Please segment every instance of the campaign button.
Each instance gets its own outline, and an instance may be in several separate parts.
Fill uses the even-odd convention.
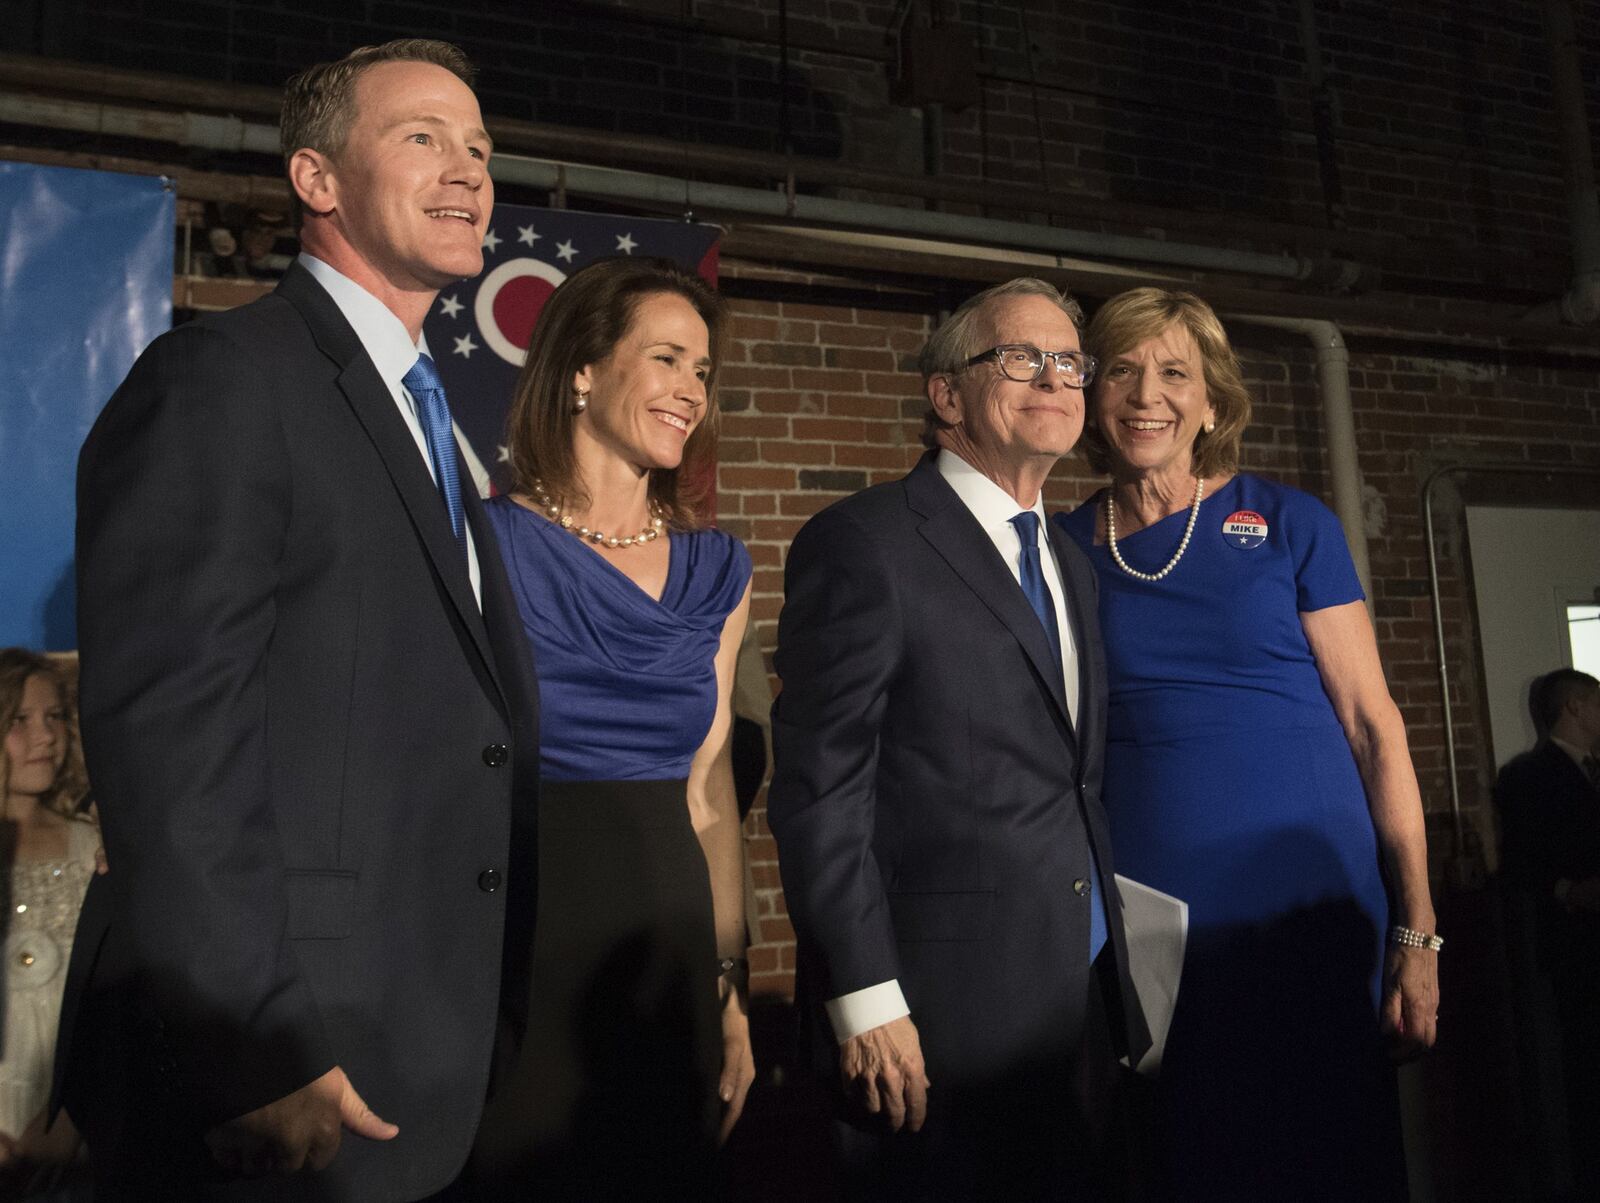
[[[1229,515],[1222,524],[1222,533],[1225,540],[1230,546],[1243,549],[1255,548],[1265,541],[1269,529],[1265,519],[1257,512],[1246,510],[1239,510]]]

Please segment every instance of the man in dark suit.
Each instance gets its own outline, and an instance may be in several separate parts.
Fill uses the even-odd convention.
[[[450,1184],[466,1157],[486,1091],[502,986],[502,948],[528,948],[537,760],[537,686],[493,536],[456,450],[442,389],[417,345],[424,316],[442,285],[477,273],[492,204],[489,147],[464,55],[444,43],[411,40],[363,50],[300,75],[286,87],[282,132],[289,178],[301,209],[302,256],[270,298],[177,328],[146,350],[89,435],[80,460],[78,549],[83,731],[111,868],[87,899],[70,970],[58,1066],[59,1092],[90,1143],[101,1197],[419,1199]]]
[[[1533,749],[1509,761],[1499,772],[1494,794],[1502,825],[1502,862],[1507,878],[1534,906],[1538,964],[1550,977],[1561,1032],[1574,1170],[1580,1198],[1600,1197],[1600,1004],[1600,759],[1600,682],[1588,674],[1564,667],[1536,679],[1530,690],[1530,709],[1540,740]]]
[[[859,1195],[907,1198],[1028,1197],[1114,1194],[1115,1053],[1140,1055],[1149,1038],[1129,979],[1105,816],[1100,801],[1106,693],[1092,570],[1079,551],[1042,523],[1041,488],[1052,466],[1079,438],[1092,362],[1079,351],[1078,306],[1042,280],[1015,280],[974,297],[932,336],[921,362],[931,407],[924,439],[931,451],[904,480],[874,487],[820,513],[803,528],[790,550],[776,664],[784,685],[774,711],[775,771],[768,808],[799,946],[798,989],[819,1070],[839,1076],[853,1103],[841,1135],[848,1186]]]

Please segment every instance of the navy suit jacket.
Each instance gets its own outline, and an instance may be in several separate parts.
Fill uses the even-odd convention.
[[[1045,631],[988,535],[941,476],[930,453],[905,479],[866,490],[821,512],[803,527],[790,550],[776,664],[784,686],[774,709],[775,772],[768,809],[800,951],[797,987],[820,1070],[836,1075],[838,1049],[821,1008],[823,1000],[898,978],[918,1029],[936,1102],[991,1087],[1060,1081],[1080,1044],[1088,997],[1090,908],[1099,898],[1074,888],[1089,878],[1091,846],[1109,886],[1115,866],[1100,799],[1107,695],[1092,570],[1078,549],[1048,525],[1062,573],[1081,675],[1079,721],[1071,723]],[[1118,898],[1112,885],[1113,1037],[1121,1052],[1139,1056],[1150,1040],[1129,979]]]
[[[1571,913],[1554,897],[1554,886],[1561,878],[1574,882],[1600,875],[1600,794],[1568,753],[1548,739],[1505,764],[1498,775],[1494,795],[1501,822],[1503,869],[1510,881],[1531,895],[1536,908],[1540,963],[1561,984],[1566,978],[1581,978],[1592,985],[1600,982],[1600,919],[1591,914]]]
[[[492,531],[471,488],[463,491],[481,568],[481,609],[437,490],[389,391],[332,298],[297,265],[269,298],[179,327],[150,345],[96,423],[79,459],[78,557],[83,739],[112,871],[90,889],[70,965],[57,1066],[58,1095],[87,1134],[102,1171],[134,1196],[146,1177],[185,1197],[416,1198],[445,1186],[464,1163],[485,1095],[502,988],[502,948],[529,948],[538,757],[536,680]],[[374,1110],[402,1130],[392,1143],[346,1137],[334,1165],[318,1177],[247,1185],[206,1182],[201,1132],[305,1085],[337,1063]]]

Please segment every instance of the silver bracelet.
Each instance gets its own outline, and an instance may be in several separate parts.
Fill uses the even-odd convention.
[[[1423,948],[1436,952],[1442,949],[1444,941],[1440,936],[1428,934],[1400,925],[1390,927],[1388,938],[1390,943],[1404,947]]]

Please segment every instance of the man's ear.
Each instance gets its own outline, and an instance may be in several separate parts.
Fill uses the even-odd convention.
[[[959,391],[953,383],[949,374],[941,373],[930,377],[926,386],[927,397],[934,412],[947,426],[959,426],[963,419],[962,405]]]
[[[288,166],[288,175],[291,185],[308,213],[324,216],[336,210],[338,188],[331,162],[324,154],[309,148],[300,148],[291,156]]]

